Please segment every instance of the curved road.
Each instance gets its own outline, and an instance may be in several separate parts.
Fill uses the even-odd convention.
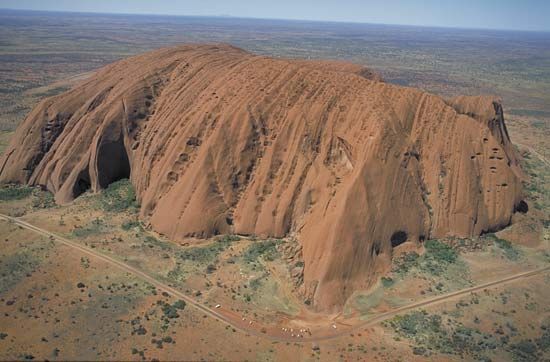
[[[158,289],[182,300],[208,315],[234,328],[249,334],[275,341],[292,342],[318,342],[337,338],[348,334],[358,329],[374,325],[407,311],[441,303],[457,297],[466,295],[473,292],[500,285],[550,271],[550,266],[516,274],[497,280],[424,300],[412,303],[378,315],[366,321],[359,323],[348,329],[336,331],[332,334],[318,337],[313,336],[301,338],[279,335],[269,335],[251,327],[245,326],[215,309],[206,306],[174,288],[135,268],[114,258],[87,247],[24,221],[4,214],[0,214],[0,219],[13,223],[27,229],[56,240],[62,244],[78,250],[85,254],[108,263],[128,272],[153,285]]]

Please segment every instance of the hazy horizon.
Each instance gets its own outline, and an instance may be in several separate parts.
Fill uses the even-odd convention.
[[[160,0],[153,3],[141,0],[99,1],[82,0],[77,2],[62,0],[53,1],[49,0],[0,0],[0,9],[7,10],[65,12],[163,16],[218,17],[327,22],[333,22],[434,27],[472,29],[550,32],[550,22],[546,21],[546,14],[550,13],[550,2],[535,0],[528,0],[521,3],[511,0],[498,1],[490,0],[480,2],[472,0],[461,1],[443,0],[408,1],[404,0],[368,1],[348,0],[345,5],[332,0],[292,2],[288,0],[281,0],[275,5],[261,1],[230,1],[205,0],[199,4],[185,0],[176,2]]]

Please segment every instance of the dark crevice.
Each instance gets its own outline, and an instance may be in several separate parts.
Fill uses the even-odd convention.
[[[374,258],[374,256],[378,256],[380,253],[381,252],[379,243],[378,242],[374,242],[371,247],[371,254]]]
[[[107,187],[112,183],[125,178],[130,178],[131,169],[127,153],[121,137],[118,141],[111,141],[102,143],[99,148],[97,159],[98,181],[100,187],[103,188]]]
[[[515,212],[518,212],[524,214],[528,212],[529,211],[529,207],[527,203],[523,200],[521,200],[515,207]]]
[[[391,243],[392,247],[394,247],[398,246],[407,241],[408,236],[406,232],[402,231],[396,231],[391,237]]]
[[[90,177],[88,167],[85,168],[85,169],[81,171],[73,187],[73,197],[75,198],[79,196],[85,192],[89,189],[90,189],[91,185]]]

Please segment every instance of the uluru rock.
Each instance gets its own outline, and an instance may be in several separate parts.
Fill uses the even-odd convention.
[[[97,191],[119,179],[129,177],[141,203],[140,217],[157,231],[174,240],[227,233],[252,234],[264,237],[296,236],[302,246],[305,291],[317,310],[329,311],[340,307],[354,290],[371,286],[389,265],[393,248],[406,241],[417,243],[425,239],[449,236],[470,237],[507,226],[521,200],[521,171],[506,129],[499,100],[488,97],[460,97],[449,101],[420,90],[385,83],[365,67],[333,62],[274,59],[249,53],[227,45],[190,45],[158,50],[111,64],[74,89],[41,102],[20,126],[0,162],[0,181],[42,185],[53,192],[58,203],[67,203],[89,189]]]

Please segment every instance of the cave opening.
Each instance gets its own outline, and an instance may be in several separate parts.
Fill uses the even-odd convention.
[[[75,183],[73,187],[73,197],[75,198],[79,196],[88,190],[91,186],[89,171],[88,167],[85,168],[85,169],[80,172]]]
[[[130,178],[131,168],[127,152],[121,137],[118,141],[105,142],[100,145],[97,157],[98,183],[101,188],[107,188],[112,183],[122,179],[126,179]]]
[[[528,212],[529,211],[529,207],[527,203],[523,200],[521,200],[515,208],[515,211],[524,214]]]
[[[402,231],[398,231],[394,233],[393,233],[390,239],[392,247],[396,247],[407,241],[408,236],[406,232]]]

